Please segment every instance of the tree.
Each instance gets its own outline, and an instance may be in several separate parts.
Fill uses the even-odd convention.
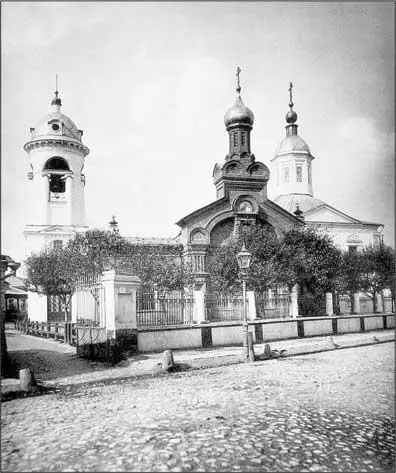
[[[26,260],[27,276],[27,283],[34,288],[38,292],[50,296],[58,296],[62,302],[65,312],[65,320],[69,320],[71,298],[76,290],[84,259],[81,255],[66,248],[64,249],[44,249],[38,254],[32,255]]]
[[[294,229],[286,233],[282,239],[279,257],[281,266],[285,267],[285,272],[288,271],[289,279],[289,285],[299,284],[299,311],[304,315],[319,315],[323,310],[321,302],[324,298],[325,292],[333,292],[337,290],[337,284],[341,266],[341,251],[336,248],[328,234],[319,232],[309,227],[305,227],[300,229]]]
[[[81,275],[97,275],[108,269],[114,269],[127,270],[140,277],[143,290],[150,290],[154,288],[166,290],[181,290],[191,280],[191,270],[189,265],[183,264],[180,244],[173,247],[163,245],[150,247],[131,243],[116,232],[93,229],[78,235],[67,243],[65,247],[56,249],[47,249],[36,255],[29,257],[26,262],[29,283],[39,291],[47,295],[59,295],[69,310],[71,297],[78,286]]]
[[[361,291],[370,297],[373,301],[374,313],[377,309],[376,295],[380,293],[385,289],[390,289],[392,296],[392,301],[394,304],[395,288],[395,254],[393,248],[382,244],[377,246],[370,245],[363,249],[361,257],[362,258],[362,262],[359,280],[359,287]]]
[[[266,225],[256,225],[242,230],[237,237],[232,238],[223,246],[209,249],[209,255],[208,271],[210,274],[210,280],[211,288],[215,291],[239,291],[241,286],[241,282],[239,278],[239,269],[236,257],[237,253],[241,250],[242,244],[245,243],[246,247],[252,254],[251,264],[248,274],[247,284],[250,289],[262,291],[282,282],[282,276],[277,269],[277,256],[279,247],[279,243],[275,234],[270,226]]]
[[[340,274],[337,280],[337,288],[341,294],[345,294],[349,297],[351,306],[351,314],[355,313],[355,307],[354,294],[361,290],[360,283],[363,260],[361,253],[355,251],[351,252],[342,252],[342,258]]]

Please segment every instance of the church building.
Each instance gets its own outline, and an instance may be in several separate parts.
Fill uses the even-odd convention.
[[[324,230],[330,235],[337,246],[346,251],[360,250],[370,244],[379,244],[382,236],[383,225],[378,223],[363,221],[346,214],[314,196],[313,191],[313,173],[312,166],[314,158],[307,144],[298,134],[297,115],[293,108],[294,107],[292,93],[293,84],[290,83],[289,91],[290,95],[289,110],[286,116],[286,136],[279,144],[271,161],[275,182],[275,193],[274,202],[289,212],[304,218],[306,224],[320,230]]]
[[[177,222],[181,229],[180,241],[183,245],[185,255],[193,261],[195,271],[203,287],[209,274],[206,272],[207,260],[207,253],[210,246],[221,246],[232,236],[237,234],[240,227],[248,225],[260,225],[273,232],[279,237],[285,232],[295,227],[302,225],[301,220],[291,213],[267,198],[267,183],[270,177],[270,172],[266,165],[256,159],[251,150],[251,133],[254,122],[254,114],[242,101],[239,75],[241,70],[237,68],[237,76],[236,97],[234,105],[226,112],[224,119],[225,126],[229,136],[229,149],[224,161],[215,164],[213,172],[213,182],[216,188],[216,201],[194,211]]]
[[[127,238],[132,244],[153,247],[161,247],[164,254],[178,255],[192,261],[196,275],[197,288],[202,288],[205,292],[209,275],[207,271],[209,248],[223,245],[244,226],[260,226],[280,237],[289,230],[307,225],[327,231],[333,239],[335,244],[344,250],[358,250],[369,244],[378,244],[381,240],[382,225],[356,219],[313,196],[313,156],[307,144],[298,134],[297,116],[292,99],[292,83],[289,88],[290,96],[289,110],[286,116],[286,135],[280,143],[271,161],[275,190],[274,200],[267,197],[267,184],[270,178],[270,170],[263,162],[257,161],[252,151],[251,138],[254,122],[254,114],[243,102],[241,96],[240,71],[238,67],[235,102],[224,116],[225,127],[229,137],[228,152],[224,160],[215,164],[212,177],[216,192],[216,199],[207,205],[190,213],[179,220],[180,233],[174,238]],[[85,186],[84,163],[89,150],[82,142],[83,131],[78,128],[72,120],[61,112],[62,103],[57,89],[51,104],[51,111],[40,120],[36,127],[30,129],[31,138],[23,147],[29,156],[28,189],[29,220],[24,232],[26,243],[26,257],[48,245],[59,247],[77,234],[88,230],[85,221]],[[29,312],[42,315],[43,319],[34,320],[51,320],[47,315],[63,311],[54,297],[48,298],[29,291]],[[117,223],[113,216],[109,228],[117,229]]]

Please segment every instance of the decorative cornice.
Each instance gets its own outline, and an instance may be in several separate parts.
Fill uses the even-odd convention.
[[[43,138],[43,139],[28,141],[24,146],[24,150],[29,153],[33,149],[44,147],[62,147],[71,148],[82,153],[84,157],[89,154],[89,148],[81,143],[76,142],[68,140],[64,140],[48,138]]]

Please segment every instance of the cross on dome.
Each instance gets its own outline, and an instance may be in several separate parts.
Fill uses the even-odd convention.
[[[241,91],[240,80],[240,76],[241,70],[239,66],[238,65],[236,72],[237,81],[237,85],[236,90],[239,95]]]

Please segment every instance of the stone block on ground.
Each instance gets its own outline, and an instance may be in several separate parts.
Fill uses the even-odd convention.
[[[23,390],[28,391],[32,391],[37,385],[33,372],[28,368],[24,369],[21,369],[19,373],[20,384],[20,388]]]
[[[265,344],[264,348],[263,359],[268,359],[272,357],[272,352],[271,348],[269,344]]]
[[[169,371],[173,370],[175,365],[174,364],[173,352],[170,350],[166,350],[163,352],[162,363],[162,370],[165,371]]]

